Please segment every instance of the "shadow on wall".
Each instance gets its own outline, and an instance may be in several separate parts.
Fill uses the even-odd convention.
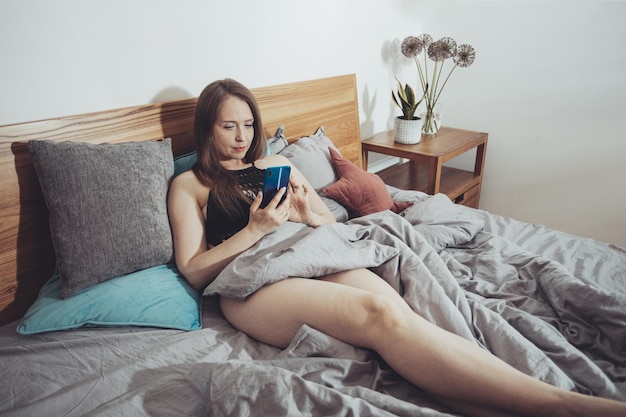
[[[364,88],[360,102],[361,106],[360,107],[365,116],[365,120],[361,122],[360,129],[361,139],[371,137],[375,134],[374,129],[374,124],[372,115],[374,111],[376,100],[376,94],[372,97],[370,97],[370,93],[367,84]]]
[[[155,95],[150,101],[152,104],[165,102],[184,99],[195,97],[190,92],[180,87],[174,86],[170,86],[165,88]]]
[[[387,127],[393,126],[396,115],[396,107],[391,98],[391,91],[396,88],[396,77],[403,83],[408,83],[415,88],[415,83],[417,82],[417,78],[406,80],[404,80],[403,74],[403,68],[409,67],[412,62],[411,60],[403,56],[401,52],[401,40],[396,38],[390,41],[385,41],[381,48],[381,59],[388,69],[390,76],[390,84],[388,89],[389,93],[387,102],[389,111],[387,121]]]
[[[181,156],[194,150],[193,133],[193,122],[195,113],[196,101],[196,97],[186,90],[180,87],[174,86],[170,86],[163,89],[152,98],[151,104],[161,104],[161,113],[160,115],[163,138],[172,138],[172,150],[175,157]]]

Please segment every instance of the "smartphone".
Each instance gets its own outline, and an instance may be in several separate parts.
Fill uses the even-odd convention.
[[[262,192],[263,196],[260,208],[265,208],[280,189],[284,187],[287,188],[289,183],[290,173],[291,169],[290,166],[277,166],[266,168],[265,172],[264,183]],[[286,196],[286,191],[281,199],[281,203]]]

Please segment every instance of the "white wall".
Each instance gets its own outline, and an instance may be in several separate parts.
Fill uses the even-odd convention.
[[[624,157],[626,149],[623,112],[626,107],[626,30],[621,22],[626,16],[625,2],[389,0],[1,0],[0,7],[0,125],[198,95],[207,83],[217,78],[232,77],[254,87],[348,73],[357,73],[363,137],[388,129],[396,112],[389,97],[395,74],[412,81],[417,76],[411,62],[399,57],[395,45],[406,36],[429,32],[433,37],[450,36],[477,49],[477,60],[472,67],[456,71],[443,93],[444,124],[490,133],[481,208],[626,247],[626,207]],[[455,162],[461,167],[470,164],[468,157]]]

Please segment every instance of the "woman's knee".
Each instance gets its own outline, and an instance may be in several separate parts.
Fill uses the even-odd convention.
[[[405,332],[408,324],[411,319],[408,315],[415,314],[400,306],[388,297],[381,295],[372,293],[363,296],[362,307],[366,314],[364,329],[374,342],[380,341],[399,333]]]

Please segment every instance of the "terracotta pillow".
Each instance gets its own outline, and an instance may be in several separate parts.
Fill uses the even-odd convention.
[[[341,155],[338,151],[329,146],[329,150],[333,164],[339,178],[337,182],[323,189],[323,193],[345,206],[356,216],[362,216],[390,209],[398,214],[413,203],[407,202],[394,202],[391,197],[382,179],[377,175],[363,170]]]

